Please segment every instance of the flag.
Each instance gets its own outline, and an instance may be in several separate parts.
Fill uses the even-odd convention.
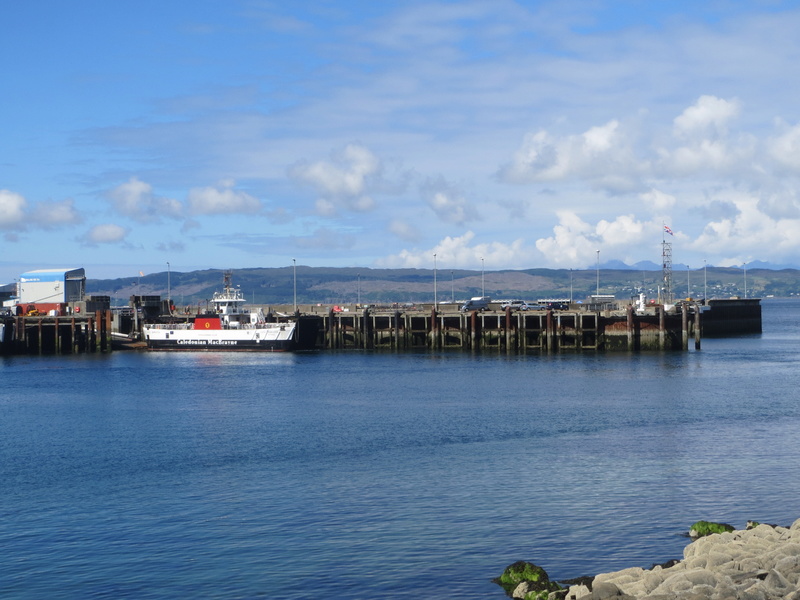
[[[669,226],[665,225],[664,226],[664,231],[669,234],[673,236],[674,236],[673,232]]]

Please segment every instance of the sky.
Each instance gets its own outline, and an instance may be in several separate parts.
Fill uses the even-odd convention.
[[[291,266],[470,269],[591,268],[599,261],[660,262],[664,236],[672,245],[672,260],[690,267],[742,265],[754,261],[800,265],[800,3],[777,0],[637,2],[624,0],[306,1],[215,0],[163,1],[94,0],[18,2],[0,0],[0,283],[31,269],[84,267],[89,278],[129,277],[156,272]]]

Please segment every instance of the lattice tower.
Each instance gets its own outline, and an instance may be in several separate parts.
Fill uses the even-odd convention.
[[[663,279],[662,302],[667,303],[671,303],[673,299],[672,288],[672,243],[664,239],[662,242],[662,269]]]

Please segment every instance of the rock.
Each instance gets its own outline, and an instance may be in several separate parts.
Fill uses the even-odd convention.
[[[735,530],[734,527],[728,524],[703,521],[699,521],[691,526],[689,533],[690,537],[695,538],[702,537],[717,533],[731,532]]]
[[[636,567],[563,582],[572,586],[567,590],[555,590],[548,587],[557,585],[549,581],[543,570],[530,563],[516,563],[507,569],[509,581],[514,578],[519,579],[508,593],[523,600],[800,600],[800,518],[789,528],[772,525],[751,523],[748,530],[736,530],[725,524],[719,524],[723,532],[709,533],[696,539],[685,547],[683,560],[656,565],[647,570]]]
[[[591,594],[591,588],[586,585],[581,584],[569,586],[565,600],[576,600],[582,598]]]
[[[550,592],[555,592],[562,589],[556,582],[551,582],[546,572],[540,567],[532,563],[524,561],[517,561],[506,568],[500,577],[491,581],[503,587],[509,597],[522,598],[526,600],[545,600]],[[522,583],[528,584],[521,596],[514,595]]]

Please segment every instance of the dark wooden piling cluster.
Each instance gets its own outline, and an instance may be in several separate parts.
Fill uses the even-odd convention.
[[[105,310],[85,315],[47,316],[26,316],[6,317],[2,319],[2,334],[0,334],[0,353],[9,355],[14,354],[73,354],[91,352],[110,352],[112,348],[111,339],[111,311]]]
[[[317,347],[329,349],[444,350],[451,349],[515,354],[602,351],[687,350],[690,338],[695,337],[695,347],[700,348],[699,311],[687,305],[676,312],[666,312],[662,306],[657,306],[646,314],[636,314],[632,307],[615,311],[559,310],[460,312],[451,311],[385,310],[366,308],[357,312],[329,312],[323,316]]]

